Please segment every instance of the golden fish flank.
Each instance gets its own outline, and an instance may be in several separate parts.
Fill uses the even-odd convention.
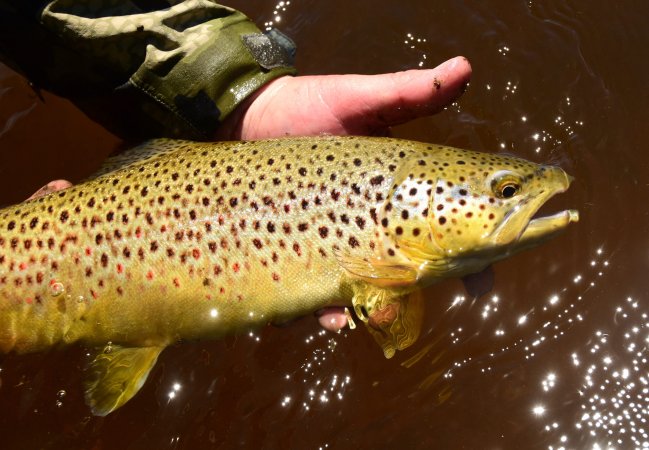
[[[332,304],[352,306],[388,356],[412,344],[419,334],[422,304],[418,289],[444,278],[480,271],[492,262],[547,239],[578,218],[576,211],[566,211],[547,218],[530,219],[547,198],[568,188],[569,178],[560,168],[535,164],[515,158],[385,138],[323,137],[246,142],[210,143],[156,140],[109,161],[101,176],[69,189],[0,211],[0,351],[32,352],[78,341],[98,349],[87,373],[86,397],[94,413],[105,415],[127,401],[139,389],[162,349],[180,339],[214,338],[273,321],[285,320]]]

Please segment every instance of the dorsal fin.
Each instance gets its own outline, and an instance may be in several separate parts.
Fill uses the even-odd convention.
[[[86,179],[84,181],[92,180],[106,174],[119,170],[127,168],[133,165],[141,163],[172,152],[178,149],[184,141],[162,138],[147,141],[133,148],[106,159],[98,170]]]

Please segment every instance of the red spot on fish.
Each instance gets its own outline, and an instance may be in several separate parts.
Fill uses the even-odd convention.
[[[198,249],[193,249],[192,251],[192,255],[195,259],[199,259],[200,255],[200,250]]]
[[[234,263],[232,267],[234,272],[237,273],[239,272],[240,268],[240,267],[239,263]]]
[[[153,272],[150,270],[149,270],[146,275],[146,277],[148,280],[152,280],[154,275],[153,276]]]
[[[121,264],[117,264],[117,273],[121,274],[123,271],[123,265]]]
[[[179,279],[178,278],[174,278],[173,281],[173,283],[175,287],[179,287],[180,285]]]
[[[218,220],[219,225],[223,225],[224,223],[224,217],[221,215],[219,215]]]
[[[280,278],[278,274],[273,272],[272,277],[274,281],[279,281]]]
[[[135,231],[135,234],[137,238],[141,238],[142,232],[141,233],[141,228],[139,227],[137,227]]]
[[[93,299],[97,299],[98,298],[98,294],[93,290],[91,290],[91,294],[93,298]]]
[[[225,289],[222,287],[221,286],[219,290],[220,294],[224,294],[225,293]]]
[[[51,279],[49,285],[52,286],[57,283],[55,279]]]
[[[20,264],[19,267],[20,270],[25,270],[27,268],[27,264],[23,262],[23,263]]]
[[[26,298],[25,301],[26,303],[31,305],[33,303],[33,299],[31,298]]]
[[[85,252],[86,255],[89,256],[91,255],[92,251],[93,250],[89,247],[86,247]]]

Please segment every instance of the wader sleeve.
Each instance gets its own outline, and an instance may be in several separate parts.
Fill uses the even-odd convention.
[[[263,33],[242,13],[209,0],[0,0],[0,59],[23,74],[38,88],[44,88],[71,100],[89,116],[120,136],[132,138],[162,136],[207,139],[213,136],[219,124],[247,97],[262,86],[277,77],[296,73],[292,66],[295,49],[292,41],[277,31]]]

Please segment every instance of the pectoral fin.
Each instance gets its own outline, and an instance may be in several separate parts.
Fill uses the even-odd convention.
[[[386,358],[392,358],[396,351],[404,349],[412,345],[419,337],[422,325],[424,312],[422,291],[418,290],[410,293],[400,295],[392,291],[362,283],[355,286],[355,292],[352,302],[357,317],[364,321],[370,333],[381,347]]]
[[[419,338],[423,319],[423,297],[421,291],[416,291],[403,297],[387,302],[370,314],[367,324],[370,332],[383,351],[386,358],[392,358],[397,350],[402,350],[412,345]]]
[[[334,253],[340,265],[354,276],[362,279],[374,285],[385,287],[406,286],[416,282],[418,274],[417,270],[404,264],[392,263],[387,261],[369,257],[364,258],[345,252],[339,251]]]
[[[99,350],[86,369],[85,394],[86,402],[96,416],[105,416],[130,400],[139,390],[146,380],[160,353],[166,347],[136,347],[132,348],[109,344],[108,346]]]
[[[463,276],[462,281],[467,294],[474,298],[479,298],[492,290],[495,282],[495,276],[491,264],[480,272]]]

